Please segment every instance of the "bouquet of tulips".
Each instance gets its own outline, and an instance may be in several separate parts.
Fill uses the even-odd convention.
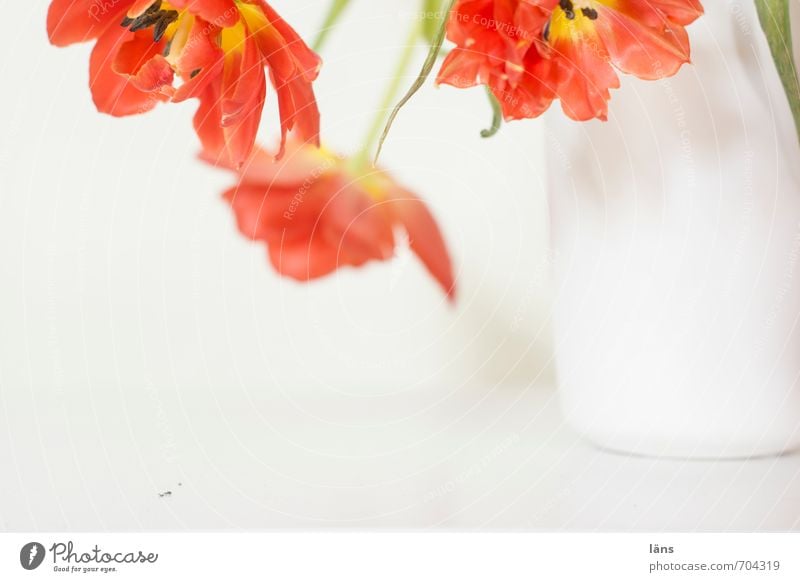
[[[357,155],[341,158],[320,144],[320,112],[313,86],[323,64],[318,52],[349,7],[349,0],[333,0],[312,49],[266,0],[52,0],[46,20],[50,43],[59,46],[88,41],[96,42],[90,58],[90,91],[98,111],[114,116],[141,115],[159,104],[198,99],[194,123],[204,161],[235,173],[236,182],[225,194],[243,234],[266,245],[270,261],[279,273],[303,281],[321,277],[345,265],[359,266],[393,257],[398,230],[406,232],[411,248],[451,300],[456,292],[453,269],[441,232],[426,205],[375,164],[380,147],[399,111],[438,66],[435,82],[461,88],[485,85],[493,114],[491,127],[480,132],[485,138],[497,132],[502,122],[539,116],[558,100],[566,117],[579,121],[607,118],[611,91],[620,85],[620,72],[649,81],[671,76],[690,61],[690,37],[687,27],[704,14],[701,0],[421,0],[418,17],[409,22],[409,38],[385,97],[388,107],[382,107]],[[796,121],[800,129],[800,89],[792,56],[788,0],[755,0],[759,16]],[[269,85],[277,102],[280,129],[273,152],[255,144]],[[420,39],[426,39],[430,49],[415,82],[403,96],[395,95]]]

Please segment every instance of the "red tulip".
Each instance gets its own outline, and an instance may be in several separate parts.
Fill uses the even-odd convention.
[[[284,20],[263,0],[53,0],[49,8],[47,25],[50,42],[59,46],[97,39],[90,61],[90,84],[94,101],[99,111],[117,116],[142,113],[165,101],[179,102],[197,96],[201,104],[195,119],[195,127],[208,155],[234,165],[241,164],[252,150],[265,99],[267,72],[277,93],[283,142],[289,131],[296,128],[299,139],[318,141],[319,115],[312,87],[320,66],[319,58]]]
[[[702,15],[703,9],[699,0],[560,0],[553,10],[545,39],[554,52],[552,58],[559,64],[558,83],[558,94],[566,114],[576,120],[586,120],[596,117],[604,120],[607,115],[607,103],[610,97],[609,89],[619,87],[619,81],[614,68],[646,80],[655,80],[675,74],[683,64],[690,62],[690,44],[685,27]]]
[[[685,27],[704,13],[699,0],[458,0],[447,23],[447,37],[457,45],[446,58],[437,81],[465,88],[479,83],[489,86],[501,105],[506,119],[539,116],[558,97],[567,116],[577,120],[606,119],[610,89],[620,86],[616,69],[643,79],[657,79],[673,75],[690,59],[690,46]]]
[[[384,171],[337,156],[326,150],[290,141],[285,157],[279,161],[258,147],[239,171],[237,185],[224,193],[224,198],[232,205],[240,231],[251,239],[265,243],[271,263],[281,275],[304,281],[324,276],[343,266],[359,267],[370,261],[385,261],[393,256],[396,243],[396,231],[403,230],[407,234],[410,248],[419,258],[450,300],[454,299],[455,285],[451,262],[440,230],[424,202],[400,185]]]
[[[550,106],[555,94],[552,64],[544,57],[543,33],[549,18],[549,11],[535,3],[522,0],[458,0],[450,14],[447,25],[447,38],[457,45],[447,56],[437,77],[437,82],[464,88],[480,84],[487,85],[500,103],[506,120],[539,116]]]

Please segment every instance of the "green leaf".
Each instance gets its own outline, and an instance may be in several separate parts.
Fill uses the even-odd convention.
[[[489,99],[493,114],[491,127],[487,129],[482,130],[480,134],[482,138],[489,138],[495,135],[499,130],[501,126],[503,118],[502,115],[502,109],[500,104],[487,85],[486,92]]]
[[[447,16],[452,8],[455,0],[448,0],[446,9],[444,11],[444,17],[437,33],[431,43],[427,57],[417,77],[407,92],[400,100],[394,108],[387,121],[378,143],[377,150],[373,162],[377,164],[384,143],[388,135],[393,123],[400,111],[405,105],[422,86],[432,70],[442,46],[445,37]]]
[[[316,38],[313,43],[312,47],[315,52],[319,52],[327,39],[328,35],[335,26],[342,14],[349,4],[351,0],[333,0],[331,5],[320,30]]]
[[[765,34],[793,115],[797,132],[800,140],[800,83],[793,56],[791,26],[789,7],[789,0],[755,0],[761,26]]]

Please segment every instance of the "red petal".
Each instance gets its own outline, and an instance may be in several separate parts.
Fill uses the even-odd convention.
[[[655,80],[675,74],[681,65],[690,61],[690,46],[688,36],[683,26],[673,24],[666,20],[661,21],[657,28],[642,25],[641,22],[624,13],[613,10],[604,10],[597,22],[597,30],[615,66],[624,72],[633,74],[643,79]]]
[[[594,118],[606,120],[608,108],[607,102],[610,98],[610,88],[619,88],[619,79],[610,64],[607,56],[602,51],[602,44],[598,38],[586,39],[586,35],[577,35],[573,38],[564,38],[554,45],[553,50],[558,59],[560,69],[558,73],[558,89],[557,94],[562,103],[562,108],[569,117],[578,121],[584,121]]]
[[[158,0],[134,0],[133,3],[126,13],[127,17],[132,19],[136,18],[144,13],[150,6],[154,4]]]
[[[219,47],[214,39],[219,32],[218,28],[197,18],[189,33],[186,43],[176,64],[176,69],[184,79],[184,83],[177,89],[173,98],[173,102],[180,102],[193,97],[197,97],[210,82],[222,72],[224,53]]]
[[[237,109],[235,116],[231,116],[231,109],[234,103],[230,96],[237,94],[237,71],[229,71],[210,82],[200,95],[200,106],[194,118],[195,129],[203,145],[203,158],[214,164],[237,169],[246,161],[254,146],[266,95],[263,67],[254,67],[255,80],[248,81],[249,99]]]
[[[266,97],[266,79],[259,53],[254,50],[249,53],[254,55],[253,61],[245,60],[245,68],[240,71],[238,79],[230,92],[225,92],[221,105],[221,115],[219,122],[223,128],[229,157],[234,167],[240,167],[246,160],[253,149],[261,118]]]
[[[229,166],[231,162],[226,158],[225,143],[225,137],[220,122],[221,115],[220,102],[220,80],[218,79],[213,82],[209,83],[199,96],[199,106],[193,121],[195,130],[201,142],[203,149],[202,157],[207,161],[215,165]]]
[[[225,77],[229,82],[224,94],[222,104],[222,126],[230,126],[239,123],[243,117],[249,113],[248,106],[252,105],[260,90],[262,90],[266,81],[264,70],[264,64],[259,50],[252,38],[248,37],[244,42],[238,60],[226,66]]]
[[[270,244],[268,251],[270,260],[275,269],[282,275],[304,282],[313,279],[322,277],[331,273],[341,266],[338,249],[329,245],[318,236],[307,241],[278,244]]]
[[[171,94],[171,87],[174,75],[171,67],[162,54],[164,42],[154,43],[151,32],[143,30],[135,33],[131,39],[121,44],[114,58],[112,70],[124,77],[129,77],[130,82],[140,90],[146,92],[150,92],[162,90],[167,94]]]
[[[387,260],[393,255],[395,244],[388,204],[375,201],[355,184],[348,184],[343,180],[332,180],[330,183],[329,200],[320,220],[320,227],[329,243],[338,247],[348,263],[356,265],[365,263],[369,260]]]
[[[188,9],[191,13],[201,17],[204,20],[220,28],[234,26],[239,20],[240,14],[234,0],[170,0],[170,4],[177,9]]]
[[[47,30],[50,42],[55,45],[62,46],[89,40],[99,37],[111,24],[118,23],[122,18],[125,10],[132,0],[119,0],[115,2],[101,2],[97,0],[53,0],[49,7],[47,17]]]
[[[95,105],[100,112],[106,113],[116,116],[126,116],[145,112],[153,108],[158,102],[167,100],[167,96],[159,92],[147,92],[140,90],[132,80],[126,75],[122,75],[114,71],[113,67],[117,54],[125,43],[133,40],[134,34],[121,27],[112,27],[100,37],[92,52],[90,60],[90,87]]]
[[[281,143],[278,157],[283,155],[284,147],[288,132],[297,129],[296,135],[299,140],[319,146],[320,115],[312,85],[301,78],[276,86],[281,126]],[[272,79],[274,85],[276,79]]]
[[[229,202],[234,212],[238,228],[243,235],[253,240],[267,240],[269,232],[263,219],[264,203],[267,196],[265,187],[241,184],[224,192],[223,198]]]
[[[466,88],[474,86],[479,83],[479,75],[481,67],[485,59],[483,54],[457,47],[449,52],[445,59],[437,76],[436,84],[447,84],[459,88]]]
[[[456,287],[451,260],[444,239],[436,222],[425,203],[412,193],[402,190],[398,190],[391,195],[392,205],[392,211],[396,219],[404,228],[408,234],[410,248],[421,260],[429,272],[436,280],[444,291],[450,301],[455,301]]]
[[[258,3],[267,19],[283,39],[283,43],[287,46],[296,62],[300,72],[305,79],[310,82],[315,80],[318,76],[321,65],[321,59],[315,52],[311,50],[303,40],[291,26],[268,4],[263,0],[258,0]],[[269,55],[268,51],[265,56]]]
[[[336,164],[336,158],[325,154],[314,148],[302,147],[302,143],[292,139],[288,144],[285,155],[279,161],[275,161],[275,156],[259,147],[255,147],[250,156],[240,170],[240,180],[245,183],[265,185],[269,187],[278,185],[286,187],[293,186],[297,191],[303,183],[310,178],[317,180],[330,171]]]
[[[704,10],[699,0],[616,0],[613,9],[626,14],[652,27],[657,28],[664,22],[665,18],[676,24],[685,26],[690,24],[702,15]]]

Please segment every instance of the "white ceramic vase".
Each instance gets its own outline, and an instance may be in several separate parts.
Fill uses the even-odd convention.
[[[608,123],[577,124],[552,111],[548,121],[551,220],[556,292],[555,315],[557,367],[562,405],[568,422],[588,439],[604,448],[646,455],[693,458],[747,457],[778,454],[800,448],[800,151],[791,116],[757,19],[752,0],[730,1],[705,1],[706,15],[690,27],[694,61],[675,77],[654,83],[623,77],[622,89],[613,93]]]

